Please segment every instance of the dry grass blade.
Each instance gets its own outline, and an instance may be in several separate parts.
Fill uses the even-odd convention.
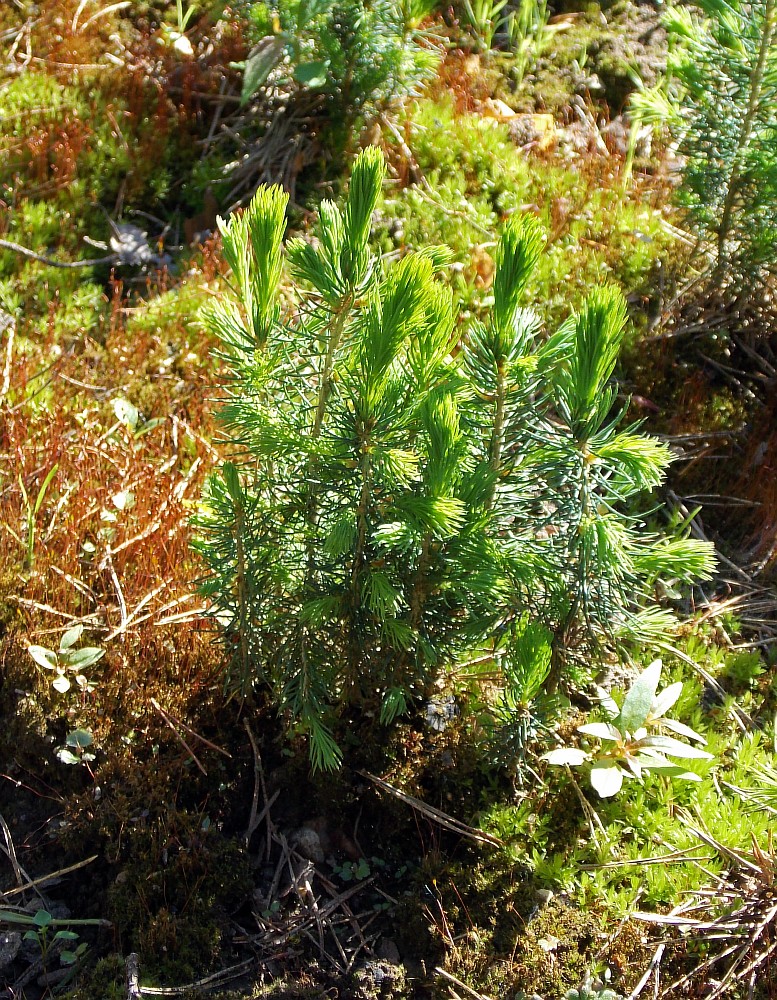
[[[3,850],[12,865],[17,882],[20,886],[25,882],[23,871],[18,861],[10,830],[4,818],[0,814],[0,827],[5,838],[6,844]]]
[[[165,712],[154,698],[150,698],[150,702],[162,717],[165,722],[190,755],[196,765],[203,775],[207,777],[207,772],[202,764],[199,760],[194,752],[178,730],[171,717]]]
[[[646,971],[634,989],[626,1000],[634,1000],[641,995],[650,980],[651,976],[655,975],[654,986],[654,995],[657,995],[658,991],[660,970],[660,963],[666,947],[665,943],[660,943],[657,948]]]
[[[687,986],[694,983],[712,987],[712,991],[705,994],[706,1000],[715,1000],[737,984],[742,983],[767,965],[777,946],[777,904],[774,899],[777,886],[777,862],[771,841],[766,850],[754,842],[752,853],[748,856],[724,846],[707,832],[689,825],[689,830],[730,865],[730,869],[715,878],[712,886],[695,892],[690,900],[666,914],[635,913],[637,919],[681,931],[680,941],[690,944],[697,941],[709,949],[709,956],[661,992],[662,997],[676,997]],[[713,982],[708,975],[713,968],[720,968],[723,973],[719,980]]]
[[[193,992],[205,992],[245,974],[256,964],[256,960],[252,958],[219,971],[207,977],[179,987],[142,987],[139,982],[139,963],[137,954],[133,953],[126,960],[128,989],[127,1000],[140,1000],[145,996],[181,996]]]
[[[440,977],[455,985],[458,988],[463,990],[467,995],[475,1000],[492,1000],[487,995],[477,992],[455,976],[438,966],[435,969],[435,973]]]
[[[98,855],[94,855],[86,859],[41,877],[25,883],[15,888],[4,890],[2,894],[6,898],[26,891],[34,888],[37,892],[37,887],[46,885],[54,880],[87,866],[98,859]]]
[[[275,793],[272,798],[268,799],[267,790],[261,758],[256,740],[248,720],[244,718],[244,724],[251,746],[254,759],[254,769],[255,779],[251,810],[244,841],[248,847],[254,832],[266,818],[267,821],[266,859],[270,858],[272,847],[272,825],[270,819],[270,808],[281,792],[279,788]],[[260,789],[264,800],[264,806],[260,814],[258,808]]]
[[[469,826],[440,810],[428,805],[419,799],[399,790],[382,779],[365,771],[358,771],[361,775],[374,783],[377,787],[408,805],[442,827],[461,836],[479,843],[486,843],[496,847],[504,846],[502,841],[480,829]]]

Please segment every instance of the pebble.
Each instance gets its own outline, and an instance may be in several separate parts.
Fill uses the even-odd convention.
[[[15,959],[20,949],[22,940],[21,932],[11,931],[0,933],[0,970],[11,964]]]

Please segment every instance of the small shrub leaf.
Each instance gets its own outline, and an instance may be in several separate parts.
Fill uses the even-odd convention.
[[[661,719],[661,725],[677,734],[705,745],[707,742],[705,738],[688,726],[673,719]]]
[[[618,705],[612,697],[604,688],[597,686],[596,689],[597,696],[603,710],[608,716],[612,720],[617,718],[620,712]]]
[[[314,89],[322,87],[325,85],[327,78],[327,71],[329,67],[329,61],[315,61],[317,62],[304,63],[297,66],[294,71],[294,77],[296,81]]]
[[[691,746],[671,737],[665,736],[655,736],[653,737],[648,737],[642,741],[642,746],[653,747],[658,749],[667,755],[691,759],[713,759],[713,755],[708,752],[696,747]]]
[[[617,728],[608,723],[599,722],[601,723],[591,723],[576,727],[577,731],[603,740],[618,741],[621,739],[621,735]]]
[[[662,717],[668,711],[672,708],[679,698],[682,692],[683,686],[682,682],[677,682],[670,685],[658,694],[656,696],[650,709],[649,715],[652,720],[656,720]]]
[[[617,764],[602,761],[594,763],[590,777],[591,785],[602,798],[611,797],[617,794],[621,789],[624,778],[624,773]]]
[[[81,623],[66,631],[61,638],[59,648],[61,652],[71,648],[75,643],[79,641],[84,630],[84,626]]]
[[[78,747],[82,749],[92,745],[93,743],[93,736],[88,730],[80,729],[76,729],[69,733],[66,742],[67,747]]]
[[[241,104],[245,104],[258,90],[266,81],[270,73],[280,61],[285,47],[285,39],[281,36],[270,36],[261,39],[249,54],[246,62],[241,93]]]
[[[118,397],[112,401],[112,406],[117,419],[125,426],[134,432],[138,427],[142,421],[140,411],[131,403],[122,397]]]
[[[41,646],[32,645],[28,647],[28,652],[35,662],[46,669],[56,669],[58,662],[57,654],[53,651]]]
[[[85,647],[75,651],[67,652],[62,658],[63,660],[70,669],[81,670],[94,664],[104,656],[104,650],[96,647]]]
[[[643,725],[647,719],[654,700],[661,673],[662,665],[661,660],[656,660],[647,667],[637,678],[626,696],[620,713],[619,722],[621,731],[626,731],[633,733]]]
[[[54,936],[53,941],[74,941],[78,940],[79,936],[77,932],[66,930],[59,930]]]

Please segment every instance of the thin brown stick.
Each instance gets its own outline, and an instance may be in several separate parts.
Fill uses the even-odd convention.
[[[2,814],[0,814],[0,828],[2,829],[6,842],[6,847],[3,849],[10,861],[18,884],[21,886],[25,880],[22,869],[18,861],[10,830]],[[30,876],[26,876],[28,880]]]
[[[658,984],[659,970],[660,962],[666,947],[665,943],[660,943],[657,948],[646,971],[635,988],[629,995],[628,1000],[635,1000],[641,994],[654,973],[656,978],[656,988]]]
[[[384,791],[405,803],[446,829],[468,839],[498,847],[504,846],[502,841],[480,829],[469,826],[440,810],[428,805],[421,800],[397,789],[382,779],[365,771],[358,771],[361,775],[371,781]]]
[[[151,701],[154,705],[161,713],[172,721],[175,725],[179,726],[185,730],[192,736],[205,746],[231,759],[231,754],[195,731],[191,726],[161,708],[152,697]]]
[[[465,983],[439,966],[434,969],[436,974],[452,983],[460,989],[464,990],[468,995],[476,1000],[491,1000],[491,998],[474,990]]]
[[[26,891],[37,886],[44,885],[54,879],[63,876],[86,866],[96,860],[99,855],[94,855],[84,860],[51,873],[45,876],[26,882],[18,887],[3,891],[3,897],[9,897]]]
[[[36,253],[16,243],[0,239],[0,247],[17,253],[28,258],[45,264],[52,267],[62,269],[68,269],[97,266],[103,264],[116,263],[121,259],[121,255],[116,252],[101,258],[82,260],[71,262],[62,262]]]
[[[138,992],[131,1000],[138,1000],[145,996],[178,996],[193,991],[204,991],[213,986],[238,977],[248,971],[257,962],[253,957],[238,964],[219,971],[207,977],[179,987],[138,987]]]
[[[249,845],[252,835],[261,823],[263,819],[267,818],[266,858],[269,859],[272,847],[272,828],[269,816],[269,809],[279,795],[279,789],[273,796],[271,800],[268,799],[267,791],[261,758],[256,740],[247,719],[243,719],[244,724],[252,749],[254,760],[254,770],[255,780],[251,811],[245,837],[245,845]],[[261,813],[257,815],[260,789],[264,800],[264,807]]]
[[[80,617],[64,612],[49,605],[15,595],[9,595],[6,599],[25,607],[52,614],[71,622],[90,624],[90,627],[102,627],[99,622],[100,613],[96,612]]]
[[[164,711],[156,700],[152,697],[150,701],[154,708],[159,712],[163,719],[175,735],[178,740],[185,748],[203,775],[207,777],[207,772],[199,760],[194,752],[179,732],[168,714]]]

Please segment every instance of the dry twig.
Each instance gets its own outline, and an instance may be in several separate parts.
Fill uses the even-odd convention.
[[[361,775],[374,783],[377,787],[405,803],[431,820],[446,829],[468,839],[481,843],[485,843],[498,847],[503,847],[503,842],[482,830],[469,826],[440,810],[428,805],[421,800],[397,789],[382,779],[365,771],[358,771]]]
[[[3,896],[8,897],[33,889],[37,890],[37,886],[42,886],[65,875],[89,865],[97,859],[98,855],[94,855],[86,859],[36,879],[27,882],[15,888],[4,890]]]
[[[464,990],[474,1000],[492,1000],[487,995],[477,992],[455,976],[438,966],[434,969],[437,975],[453,984],[460,989]]]
[[[173,732],[179,741],[187,751],[198,768],[204,776],[207,776],[207,772],[192,749],[177,729],[172,719],[152,696],[149,700],[153,706],[159,713],[165,722]]]

